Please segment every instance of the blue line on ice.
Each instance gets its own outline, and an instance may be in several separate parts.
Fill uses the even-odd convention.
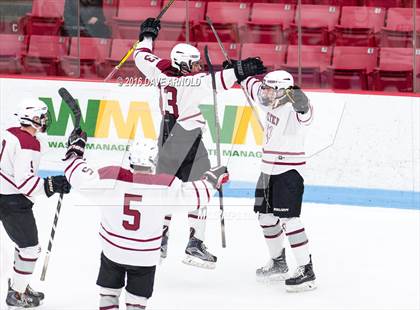
[[[371,207],[378,207],[404,209],[420,210],[420,192],[383,189],[376,189],[345,187],[306,185],[305,187],[304,202],[328,204],[349,205]],[[228,185],[224,187],[224,196],[228,197],[247,198],[253,198],[255,182],[231,181]],[[52,175],[61,174],[63,172],[43,170],[38,172],[41,177]]]

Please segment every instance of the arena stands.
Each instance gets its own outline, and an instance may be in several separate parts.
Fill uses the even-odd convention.
[[[261,56],[270,70],[287,69],[307,88],[327,88],[411,92],[418,82],[420,46],[420,9],[414,10],[413,5],[420,6],[420,1],[406,0],[302,0],[299,8],[296,0],[262,1],[188,1],[188,11],[184,0],[175,2],[162,19],[162,29],[158,40],[155,45],[155,52],[160,57],[168,57],[172,46],[178,42],[188,41],[202,50],[208,44],[212,60],[219,69],[224,58],[204,17],[210,16],[231,58]],[[141,21],[150,16],[157,16],[166,1],[156,0],[103,0],[103,13],[107,25],[112,31],[111,37],[107,39],[83,36],[79,38],[63,36],[65,0],[43,0],[4,2],[0,1],[0,74],[51,76],[61,76],[75,78],[102,79],[116,64],[137,39]],[[123,76],[139,76],[131,58],[120,71]]]

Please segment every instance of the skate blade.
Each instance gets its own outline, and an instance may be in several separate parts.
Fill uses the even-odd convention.
[[[257,281],[261,283],[280,282],[282,282],[286,280],[289,276],[287,272],[282,274],[278,274],[267,276],[256,276]]]
[[[204,261],[196,257],[190,255],[186,255],[186,256],[182,262],[185,264],[205,269],[215,269],[216,265],[215,262],[212,262]]]
[[[8,306],[8,310],[18,310],[31,309],[35,309],[39,307],[40,305],[38,306],[31,307],[27,308],[29,307],[24,308],[26,307],[16,306]]]
[[[293,293],[296,292],[301,292],[315,290],[317,287],[315,283],[315,281],[309,281],[298,285],[286,285],[286,291],[289,292]]]

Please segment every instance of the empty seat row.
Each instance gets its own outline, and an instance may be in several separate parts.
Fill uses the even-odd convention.
[[[392,87],[400,91],[412,91],[413,68],[414,59],[416,59],[416,73],[420,71],[420,52],[413,56],[414,50],[410,48],[381,48],[346,46],[314,46],[278,45],[247,43],[243,44],[225,43],[225,48],[230,57],[236,59],[259,55],[269,69],[284,69],[290,71],[298,81],[299,65],[301,70],[302,86],[315,88],[326,87],[349,89],[367,89],[382,90]],[[72,77],[93,78],[103,78],[108,74],[132,45],[133,41],[128,39],[72,38],[34,35],[30,37],[13,35],[0,35],[0,40],[6,44],[0,45],[0,73],[14,74],[19,73],[38,75],[59,75]],[[201,52],[207,44],[210,55],[214,64],[219,67],[224,58],[217,43],[211,42],[198,42],[197,47]],[[155,44],[155,53],[162,58],[168,58],[171,48],[178,42],[157,40]],[[140,76],[139,72],[130,58],[119,73],[121,77]]]

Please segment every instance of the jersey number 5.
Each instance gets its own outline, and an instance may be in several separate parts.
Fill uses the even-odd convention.
[[[122,224],[125,229],[135,231],[139,229],[140,227],[140,223],[141,215],[139,211],[135,209],[130,209],[130,204],[132,201],[141,202],[142,200],[142,195],[125,194],[124,199],[124,214],[129,216],[132,217],[132,221],[130,221],[124,220]]]

